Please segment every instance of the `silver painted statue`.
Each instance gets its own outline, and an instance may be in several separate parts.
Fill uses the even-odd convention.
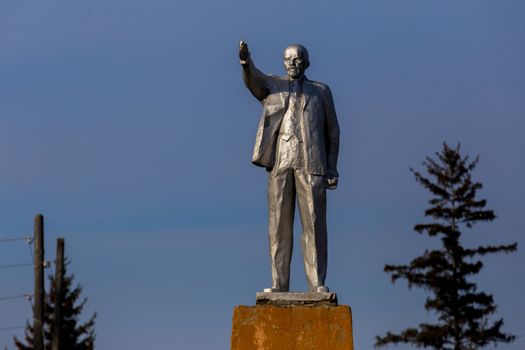
[[[304,46],[295,44],[286,48],[284,52],[284,66],[288,76],[281,77],[264,74],[255,67],[251,59],[247,44],[241,41],[239,55],[245,84],[250,91],[263,105],[263,112],[257,132],[252,162],[267,169],[268,177],[269,238],[272,276],[272,286],[263,291],[268,292],[289,292],[290,265],[293,246],[293,226],[296,197],[298,203],[303,232],[301,237],[305,271],[307,278],[309,292],[328,292],[325,282],[327,265],[326,189],[336,189],[338,181],[337,161],[339,146],[339,128],[331,92],[327,85],[310,80],[303,74],[310,64],[308,52]]]

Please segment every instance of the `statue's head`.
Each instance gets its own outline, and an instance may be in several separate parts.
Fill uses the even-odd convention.
[[[283,58],[284,62],[284,66],[288,76],[292,79],[299,79],[303,77],[305,71],[310,65],[309,59],[309,55],[307,50],[304,46],[297,44],[292,44],[287,47],[284,52]]]

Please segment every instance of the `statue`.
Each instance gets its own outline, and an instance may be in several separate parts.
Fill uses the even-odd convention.
[[[285,77],[265,75],[256,68],[251,58],[247,44],[241,40],[239,54],[244,82],[247,88],[263,104],[263,113],[258,127],[252,161],[256,165],[267,168],[268,176],[269,243],[270,249],[272,281],[271,288],[265,288],[263,292],[289,292],[290,265],[293,246],[293,225],[296,199],[299,206],[302,229],[301,242],[309,292],[323,293],[329,291],[325,284],[327,264],[326,189],[336,189],[338,181],[337,161],[339,146],[339,128],[331,92],[326,84],[309,80],[304,74],[310,63],[307,49],[303,45],[293,44],[284,50],[284,67],[287,73]]]

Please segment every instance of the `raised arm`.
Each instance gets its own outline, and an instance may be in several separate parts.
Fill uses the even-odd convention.
[[[246,86],[255,97],[260,101],[264,100],[268,96],[269,92],[267,85],[267,77],[260,71],[256,68],[251,59],[249,50],[247,44],[241,40],[239,50],[239,56],[241,65],[243,69],[242,70],[243,79]]]

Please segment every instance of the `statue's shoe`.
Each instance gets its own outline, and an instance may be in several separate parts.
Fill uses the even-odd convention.
[[[315,292],[320,293],[327,293],[329,292],[329,288],[326,286],[317,286]]]
[[[270,287],[272,288],[264,288],[263,291],[265,293],[282,292],[287,292],[289,291],[282,288]]]

